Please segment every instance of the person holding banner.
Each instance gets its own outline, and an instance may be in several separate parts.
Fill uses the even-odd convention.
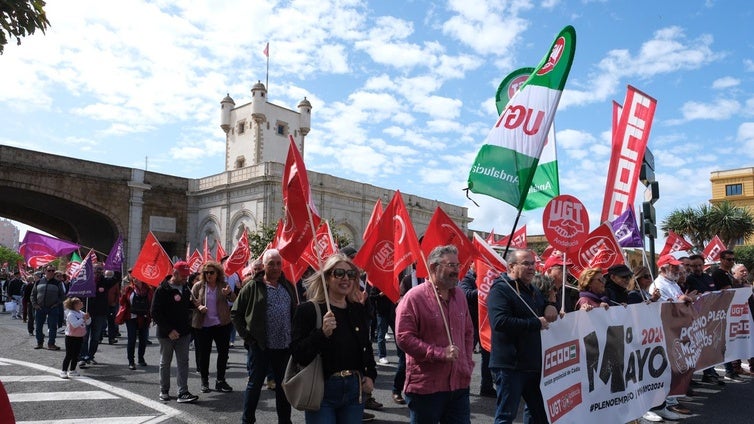
[[[691,303],[695,300],[697,292],[695,290],[689,293],[684,293],[677,282],[680,277],[680,268],[681,262],[671,254],[667,254],[660,257],[657,263],[659,270],[659,274],[650,287],[648,292],[652,292],[658,288],[660,292],[660,299],[664,301],[669,301]]]
[[[652,282],[651,273],[648,267],[644,266],[641,266],[634,271],[634,275],[628,286],[628,304],[637,304],[643,302],[656,302],[660,297],[660,293],[658,289],[655,289],[651,294],[648,290]]]
[[[549,327],[549,323],[557,319],[557,310],[555,305],[547,304],[542,294],[532,283],[535,273],[535,256],[531,250],[510,250],[506,256],[508,272],[500,275],[494,282],[489,292],[487,300],[489,321],[492,329],[492,347],[490,365],[497,388],[497,406],[494,424],[512,424],[516,418],[521,397],[527,405],[525,414],[531,416],[527,422],[531,424],[544,424],[548,422],[540,388],[542,351],[540,331]]]
[[[608,309],[610,300],[607,296],[605,290],[605,281],[600,268],[586,268],[580,275],[578,280],[579,298],[575,306],[575,310],[584,310],[589,311],[595,308],[600,307]]]
[[[408,291],[398,304],[396,326],[396,342],[406,355],[406,369],[405,398],[410,411],[410,423],[470,423],[470,405],[469,390],[474,364],[472,359],[473,349],[473,326],[464,292],[457,286],[459,279],[459,268],[458,249],[452,245],[434,247],[427,258],[428,280]]]

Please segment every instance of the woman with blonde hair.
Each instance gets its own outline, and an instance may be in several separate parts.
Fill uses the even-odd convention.
[[[195,345],[198,355],[198,366],[201,378],[201,392],[206,393],[210,392],[208,376],[210,357],[213,341],[217,350],[215,391],[224,392],[231,392],[232,388],[225,382],[225,376],[229,354],[230,337],[232,324],[231,320],[229,303],[235,301],[236,295],[225,280],[224,270],[218,262],[210,261],[204,264],[201,273],[192,288],[192,296],[197,307],[193,315],[192,326],[195,330]]]
[[[377,373],[370,340],[365,307],[360,301],[359,270],[346,255],[340,254],[331,255],[320,269],[305,280],[307,301],[298,306],[293,320],[291,354],[295,361],[303,366],[308,365],[319,353],[322,359],[325,378],[324,395],[319,411],[305,411],[306,423],[337,423],[348,424],[361,421],[364,408],[364,393],[371,393]],[[321,316],[321,328],[316,328],[317,309]]]
[[[601,268],[588,268],[583,270],[578,279],[579,298],[574,309],[579,309],[589,311],[596,307],[603,307],[608,310],[609,304],[609,300],[605,292],[605,281],[603,277]]]

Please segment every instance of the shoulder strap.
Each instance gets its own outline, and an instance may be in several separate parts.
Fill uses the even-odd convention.
[[[316,329],[320,329],[322,326],[322,320],[320,308],[318,303],[313,301],[312,303],[314,304],[316,315]]]

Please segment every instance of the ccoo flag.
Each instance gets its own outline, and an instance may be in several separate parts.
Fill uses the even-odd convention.
[[[535,173],[524,204],[523,210],[530,210],[545,207],[549,200],[559,195],[559,180],[554,123],[550,127]],[[511,98],[535,70],[531,66],[512,71],[500,84],[495,97],[498,114],[501,114]]]
[[[570,70],[575,52],[576,35],[573,26],[566,26],[557,36],[546,56],[510,100],[507,106],[489,133],[472,166],[468,180],[468,189],[475,193],[485,194],[510,204],[521,210],[532,182],[536,168],[564,86]]]

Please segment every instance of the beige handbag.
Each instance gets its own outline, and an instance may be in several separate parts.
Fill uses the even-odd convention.
[[[298,410],[311,411],[318,411],[324,395],[324,375],[322,359],[320,354],[317,354],[315,358],[306,366],[302,367],[294,361],[293,356],[289,359],[282,384],[283,390],[292,407]],[[322,320],[319,303],[313,302],[316,314],[316,329],[321,328]]]

